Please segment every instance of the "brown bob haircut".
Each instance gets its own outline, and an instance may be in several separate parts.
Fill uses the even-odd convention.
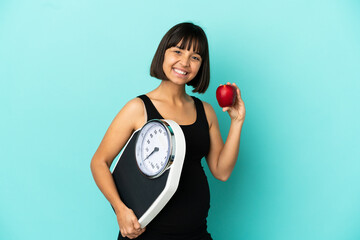
[[[168,80],[163,70],[163,64],[165,52],[167,49],[176,46],[181,42],[180,48],[190,50],[191,47],[193,47],[194,51],[198,52],[202,59],[202,62],[199,70],[197,74],[187,85],[193,86],[193,92],[204,93],[207,89],[209,84],[210,78],[210,71],[209,56],[208,43],[206,35],[202,28],[198,26],[188,22],[184,22],[176,25],[173,27],[165,34],[160,43],[153,58],[150,69],[150,76],[163,80]]]

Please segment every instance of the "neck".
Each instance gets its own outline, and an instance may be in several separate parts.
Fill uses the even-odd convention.
[[[169,100],[174,102],[179,100],[182,101],[189,97],[186,93],[185,88],[185,84],[181,85],[174,84],[174,83],[170,81],[166,81],[162,80],[160,84],[153,92],[156,97],[156,98],[160,98]]]

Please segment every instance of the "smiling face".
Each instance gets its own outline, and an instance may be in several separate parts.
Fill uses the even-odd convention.
[[[194,51],[193,47],[189,48],[185,47],[186,48],[181,48],[181,42],[173,47],[168,48],[165,52],[163,64],[163,70],[167,78],[174,83],[179,84],[185,84],[191,81],[197,74],[200,68],[202,61],[200,54]]]

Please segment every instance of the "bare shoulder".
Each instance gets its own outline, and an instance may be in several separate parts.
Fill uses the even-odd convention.
[[[140,108],[144,106],[143,102],[140,98],[136,97],[137,98],[134,98],[127,102],[125,106],[123,107],[127,110],[132,111],[135,113],[139,113],[143,112],[143,108]]]
[[[119,118],[123,121],[126,121],[129,125],[133,126],[134,130],[135,130],[141,127],[145,122],[145,114],[146,114],[143,102],[140,98],[134,98],[127,102],[117,115],[115,119]]]
[[[202,101],[204,108],[205,112],[209,125],[210,129],[212,125],[215,122],[217,122],[217,117],[215,111],[212,106],[212,105],[204,101]]]

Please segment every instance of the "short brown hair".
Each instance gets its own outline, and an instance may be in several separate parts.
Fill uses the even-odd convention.
[[[163,64],[165,52],[167,49],[175,46],[181,42],[180,48],[183,49],[187,48],[189,51],[192,46],[196,52],[198,52],[202,59],[202,62],[199,70],[196,76],[186,85],[194,86],[193,92],[204,93],[207,89],[209,84],[210,78],[210,71],[209,56],[208,43],[206,35],[202,28],[198,26],[188,22],[184,22],[176,25],[169,30],[164,36],[160,42],[152,61],[150,69],[150,76],[163,80],[168,80],[163,70]]]

